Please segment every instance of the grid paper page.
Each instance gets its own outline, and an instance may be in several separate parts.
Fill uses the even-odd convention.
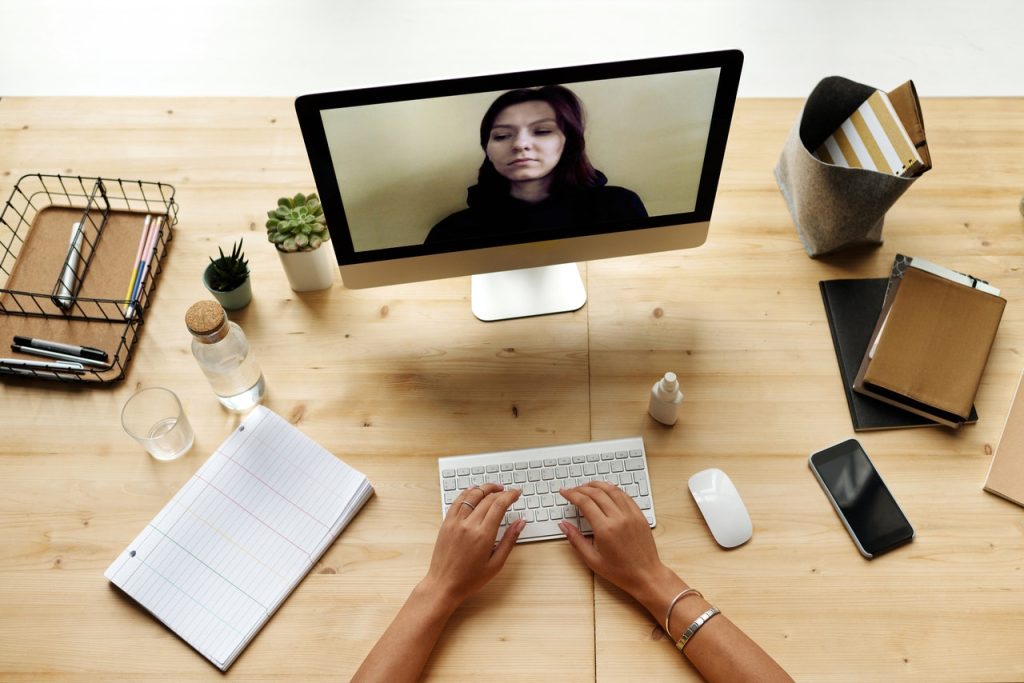
[[[249,641],[296,586],[373,491],[365,477],[329,453],[275,413],[260,405],[252,412],[104,573],[106,577],[147,609],[222,670],[226,670]]]

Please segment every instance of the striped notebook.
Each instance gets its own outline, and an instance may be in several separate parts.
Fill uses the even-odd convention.
[[[105,571],[105,576],[224,672],[231,664],[374,492],[366,478],[314,442],[283,418],[259,405]]]
[[[911,140],[886,94],[876,90],[814,153],[817,158],[827,163],[838,166],[871,170],[903,177],[915,176],[923,167],[924,163]]]

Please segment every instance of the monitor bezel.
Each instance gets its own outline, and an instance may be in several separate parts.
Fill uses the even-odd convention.
[[[421,273],[429,271],[421,262],[424,257],[440,257],[440,277],[481,272],[458,264],[462,259],[450,255],[478,252],[482,255],[494,254],[496,250],[538,243],[579,244],[580,239],[639,233],[652,229],[704,224],[705,228],[700,243],[704,241],[717,190],[744,56],[737,50],[720,51],[668,56],[362,88],[302,95],[296,99],[295,107],[317,189],[327,220],[333,249],[347,286],[370,286],[374,284],[350,284],[345,267],[395,261],[420,264],[414,270]],[[359,251],[354,246],[321,114],[325,110],[538,86],[640,76],[716,68],[720,71],[695,207],[691,212],[661,215],[623,224],[570,227],[532,232],[526,242],[523,234],[510,235],[495,234],[441,243],[410,245]],[[558,262],[549,257],[524,258],[524,267]],[[403,278],[393,273],[382,282],[406,282],[422,276],[409,273]],[[681,241],[677,239],[668,241],[678,246],[693,246],[693,239]],[[482,267],[492,269],[499,266],[486,265],[495,260],[485,258]],[[368,274],[370,268],[362,267],[350,271]],[[655,237],[665,237],[665,230],[655,230]],[[582,258],[604,257],[584,254]],[[664,249],[676,247],[669,243]]]

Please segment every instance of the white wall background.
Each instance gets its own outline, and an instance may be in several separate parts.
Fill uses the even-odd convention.
[[[1017,0],[406,0],[93,0],[0,0],[0,96],[61,95],[239,96],[292,96],[307,92],[736,47],[747,54],[739,95],[748,97],[805,96],[822,76],[837,74],[886,89],[913,77],[921,96],[1024,96],[1024,2]]]

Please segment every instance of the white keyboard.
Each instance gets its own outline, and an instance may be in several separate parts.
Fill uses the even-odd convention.
[[[528,522],[517,542],[523,542],[564,538],[557,525],[563,519],[574,524],[586,534],[592,533],[591,527],[575,507],[557,492],[562,487],[570,488],[595,480],[602,480],[617,485],[635,500],[652,528],[657,524],[650,487],[644,445],[641,436],[620,439],[438,458],[443,519],[453,501],[465,488],[490,482],[503,484],[507,488],[520,488],[523,493],[506,514],[500,526],[497,538],[501,538],[510,523],[522,517]]]

